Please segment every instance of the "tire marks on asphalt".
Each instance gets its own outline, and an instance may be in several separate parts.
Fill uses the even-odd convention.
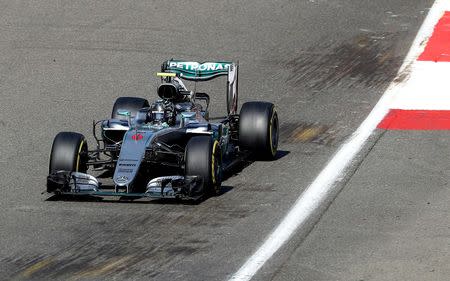
[[[321,43],[301,53],[298,57],[288,61],[287,66],[291,69],[291,73],[287,80],[288,83],[295,86],[303,85],[307,85],[311,88],[319,91],[323,91],[337,85],[353,87],[359,84],[363,84],[370,88],[376,88],[389,83],[391,78],[395,75],[402,61],[402,58],[394,56],[394,46],[390,43],[395,40],[400,35],[395,33],[375,33],[366,31],[338,46]]]
[[[281,142],[286,143],[313,143],[330,146],[336,141],[337,135],[337,130],[331,126],[330,126],[316,122],[312,123],[302,122],[295,123],[282,123],[280,129],[280,134]]]
[[[29,278],[34,274],[39,271],[42,270],[47,267],[53,262],[53,258],[45,258],[33,264],[24,270],[20,273],[20,277],[25,278]]]

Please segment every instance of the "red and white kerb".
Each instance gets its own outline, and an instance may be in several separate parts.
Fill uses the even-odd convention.
[[[426,43],[424,50],[418,57],[416,61],[405,70],[406,74],[410,76],[401,85],[397,85],[399,88],[393,97],[389,112],[379,124],[377,128],[392,130],[450,130],[450,23],[450,11],[446,11],[443,15],[435,27],[432,35]]]

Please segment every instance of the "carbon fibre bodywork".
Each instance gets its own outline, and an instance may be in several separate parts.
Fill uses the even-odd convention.
[[[164,99],[157,102],[169,103],[173,120],[161,122],[147,119],[152,112],[150,107],[145,107],[138,110],[134,116],[124,111],[124,117],[119,119],[115,118],[98,121],[93,123],[93,134],[97,144],[96,149],[87,152],[87,166],[91,167],[90,171],[97,171],[112,175],[112,185],[103,184],[101,179],[92,175],[78,171],[58,170],[50,171],[47,181],[47,191],[51,193],[73,195],[144,197],[157,198],[198,199],[205,194],[203,178],[195,175],[185,175],[185,161],[186,145],[193,136],[209,136],[213,142],[218,142],[220,149],[220,156],[219,175],[232,166],[244,153],[239,151],[237,143],[239,116],[235,114],[236,108],[228,106],[233,108],[226,117],[216,122],[209,122],[209,96],[204,93],[196,93],[187,90],[181,81],[175,65],[169,61],[163,64],[163,69],[175,75],[167,75],[162,78],[161,90],[165,93],[157,93]],[[218,71],[213,70],[203,75],[197,80],[207,80],[222,75],[229,75],[228,86],[230,90],[226,100],[237,100],[236,81],[230,86],[230,80],[237,78],[237,67],[231,63],[218,63]],[[190,71],[189,75],[189,79],[195,80],[195,72]],[[172,69],[164,69],[168,65],[173,65]],[[112,117],[119,114],[113,112]],[[171,97],[177,95],[176,99]]]
[[[209,123],[202,116],[201,111],[186,116],[182,113],[173,127],[166,124],[155,124],[140,122],[138,118],[132,118],[129,128],[124,124],[117,126],[120,122],[116,120],[105,120],[101,122],[102,135],[114,131],[118,136],[122,131],[123,135],[122,141],[112,144],[104,139],[98,139],[99,143],[103,143],[97,149],[89,152],[89,160],[88,165],[98,170],[107,170],[114,171],[112,178],[115,190],[104,190],[100,181],[91,175],[74,171],[58,171],[48,176],[48,185],[51,191],[61,194],[83,195],[118,196],[131,196],[161,198],[198,199],[204,192],[201,188],[202,179],[192,176],[186,177],[184,173],[184,159],[185,147],[190,138],[194,136],[205,135],[209,136],[220,144],[221,157],[223,162],[222,168],[226,169],[236,157],[238,152],[230,139],[230,123],[228,119],[222,121],[218,123]],[[109,155],[107,161],[100,157],[101,153]],[[142,111],[148,111],[145,107]]]

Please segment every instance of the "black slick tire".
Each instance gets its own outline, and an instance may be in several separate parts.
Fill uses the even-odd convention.
[[[279,130],[279,125],[278,116],[275,107],[272,103],[255,101],[256,102],[248,102],[244,103],[240,111],[239,124],[239,144],[241,149],[251,151],[255,157],[264,160],[270,160],[274,159],[278,148]]]
[[[86,173],[87,169],[88,149],[85,137],[81,134],[73,132],[59,132],[54,139],[50,156],[49,173],[53,173],[59,171],[64,171],[73,172],[73,171]]]
[[[203,180],[203,189],[207,195],[217,195],[220,193],[221,183],[221,155],[219,141],[214,140],[209,136],[193,136],[188,142],[186,146],[185,157],[185,176],[200,176]]]

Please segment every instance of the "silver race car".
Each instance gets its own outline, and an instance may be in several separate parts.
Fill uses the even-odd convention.
[[[176,60],[168,60],[162,64],[162,71],[157,74],[162,79],[157,91],[159,99],[150,104],[146,99],[134,97],[121,97],[116,100],[112,110],[111,118],[93,123],[93,132],[96,143],[95,150],[89,150],[85,137],[81,134],[73,132],[60,132],[54,139],[50,157],[49,174],[47,178],[47,192],[66,195],[147,197],[154,198],[174,198],[195,200],[207,195],[219,194],[223,173],[250,155],[262,159],[273,159],[276,155],[278,143],[278,118],[276,110],[272,103],[257,101],[244,103],[238,115],[238,64],[231,62],[206,62],[202,63]],[[188,90],[181,80],[206,81],[221,76],[227,76],[227,116],[219,119],[210,120],[209,115],[210,98],[208,94]],[[100,175],[96,177],[87,173],[88,169]],[[112,177],[109,183],[103,179]]]

